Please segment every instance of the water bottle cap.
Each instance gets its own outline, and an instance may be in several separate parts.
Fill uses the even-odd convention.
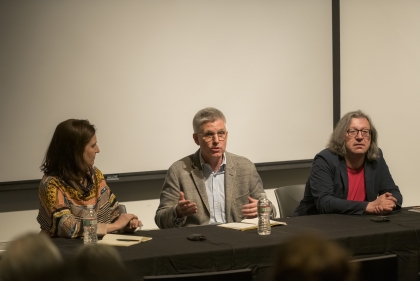
[[[93,209],[93,205],[87,205],[88,210],[89,209]]]
[[[266,198],[266,193],[260,193],[260,197]]]

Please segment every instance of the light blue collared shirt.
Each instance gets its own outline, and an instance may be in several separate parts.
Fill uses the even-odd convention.
[[[226,157],[224,152],[223,156],[223,160],[218,170],[214,172],[210,165],[204,161],[200,150],[200,162],[202,166],[206,189],[208,199],[210,208],[210,220],[209,224],[220,224],[226,222],[225,207],[225,177]]]

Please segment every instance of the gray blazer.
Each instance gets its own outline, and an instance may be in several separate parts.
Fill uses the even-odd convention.
[[[210,220],[210,210],[203,173],[199,157],[200,149],[196,153],[186,157],[176,162],[169,168],[160,196],[160,204],[156,212],[155,221],[159,228],[168,228],[208,224]],[[257,172],[254,164],[249,159],[226,152],[225,187],[225,213],[227,222],[238,222],[243,219],[242,210],[242,206],[249,203],[248,196],[258,199],[261,193],[264,192],[261,179]],[[179,200],[179,192],[184,191],[185,199],[190,200],[196,203],[198,210],[196,214],[184,218],[176,221],[176,207]]]

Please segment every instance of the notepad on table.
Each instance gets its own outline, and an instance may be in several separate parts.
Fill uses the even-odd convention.
[[[245,219],[240,222],[236,223],[232,223],[220,224],[218,226],[242,231],[256,229],[258,228],[258,218],[253,218],[255,219]],[[288,225],[284,222],[280,222],[271,220],[270,221],[271,226],[284,225]]]
[[[98,244],[103,244],[115,246],[129,246],[143,242],[144,242],[148,241],[152,239],[151,237],[147,237],[130,235],[109,234],[107,234],[101,239],[103,240],[98,241]]]
[[[420,206],[413,206],[412,208],[407,211],[420,212]]]

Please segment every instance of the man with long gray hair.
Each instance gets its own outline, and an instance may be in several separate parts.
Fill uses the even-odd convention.
[[[176,162],[169,168],[160,196],[160,204],[156,212],[155,221],[159,228],[168,228],[199,225],[238,222],[245,218],[253,218],[257,216],[257,199],[260,193],[264,192],[261,179],[257,172],[254,164],[248,159],[225,151],[227,142],[228,134],[226,127],[226,118],[220,110],[209,107],[198,111],[193,119],[193,140],[200,147],[197,152]]]
[[[361,215],[367,213],[371,214],[384,215],[389,213],[395,209],[401,208],[402,196],[391,175],[382,153],[377,144],[378,134],[369,116],[359,110],[347,113],[337,124],[330,138],[327,148],[316,155],[312,167],[310,175],[305,188],[304,197],[295,211],[294,216],[332,213]]]

